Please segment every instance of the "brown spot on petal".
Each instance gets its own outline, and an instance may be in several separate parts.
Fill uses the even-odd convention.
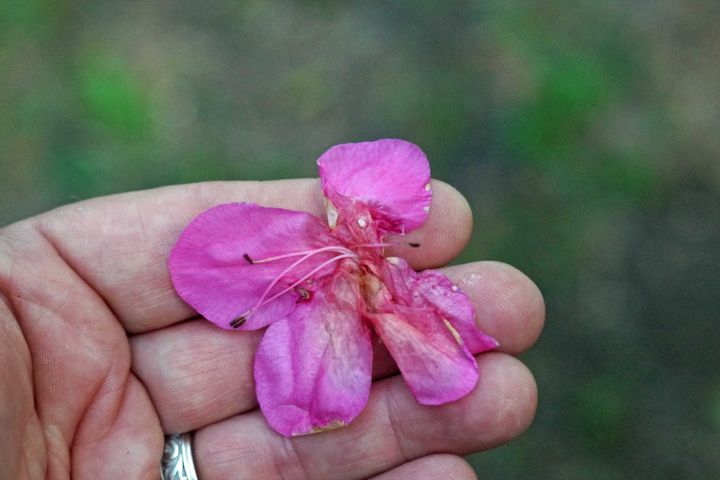
[[[302,301],[309,301],[312,297],[312,292],[311,292],[306,289],[302,287],[298,287],[295,289],[299,296],[297,303],[298,301],[298,303]]]
[[[344,422],[338,419],[331,422],[323,426],[314,427],[310,433],[318,433],[335,429],[340,428],[345,426]]]

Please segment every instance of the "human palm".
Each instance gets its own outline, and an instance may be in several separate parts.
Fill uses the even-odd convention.
[[[436,407],[417,405],[382,345],[375,345],[374,382],[367,408],[347,427],[315,435],[287,438],[272,432],[257,409],[252,374],[253,355],[262,333],[222,331],[202,319],[175,294],[167,272],[167,256],[180,231],[198,213],[222,202],[245,201],[321,214],[324,206],[316,180],[209,183],[172,187],[100,198],[63,207],[0,230],[0,416],[0,478],[17,479],[107,478],[158,479],[164,433],[194,431],[194,457],[200,480],[240,478],[262,479],[471,478],[476,476],[459,455],[495,447],[521,433],[533,419],[536,400],[535,384],[529,371],[513,356],[530,347],[540,333],[544,319],[543,300],[534,284],[514,268],[496,262],[476,262],[442,270],[471,297],[481,329],[500,341],[500,351],[478,356],[480,379],[475,391],[457,402]],[[406,242],[421,243],[421,248],[399,247],[392,253],[407,258],[416,269],[442,266],[465,246],[471,229],[471,215],[463,198],[451,187],[435,181],[433,206],[426,225],[406,236]]]

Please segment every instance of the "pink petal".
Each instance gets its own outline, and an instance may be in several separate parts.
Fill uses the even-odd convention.
[[[473,389],[478,379],[478,370],[476,361],[440,316],[430,309],[397,305],[394,313],[380,313],[369,316],[374,328],[396,362],[407,384],[419,403],[431,405],[443,404],[463,397]]]
[[[479,353],[497,348],[499,344],[494,338],[481,332],[477,327],[474,308],[470,300],[465,293],[461,291],[443,274],[434,270],[426,270],[420,273],[416,288],[425,300],[434,306],[450,323],[458,333],[469,350],[474,353]]]
[[[274,208],[268,208],[246,203],[232,203],[217,206],[204,212],[194,219],[182,233],[169,257],[169,268],[174,286],[180,296],[204,317],[223,328],[231,328],[229,323],[257,305],[272,282],[286,269],[302,257],[296,256],[265,263],[250,262],[288,253],[317,249],[336,243],[329,230],[319,219],[306,213]],[[262,306],[246,320],[238,329],[256,329],[287,316],[296,306],[296,301],[303,296],[292,288],[289,292]],[[338,253],[325,251],[312,256],[287,273],[264,297],[271,298]],[[337,264],[330,264],[313,276],[314,283],[303,283],[304,293],[312,290],[322,278],[334,270]]]
[[[342,210],[342,197],[358,200],[368,205],[379,228],[386,232],[406,233],[421,226],[426,220],[431,202],[430,177],[429,165],[426,156],[419,147],[407,141],[391,139],[368,142],[343,144],[332,147],[318,159],[322,187],[325,195],[338,209]]]
[[[367,402],[371,381],[372,348],[370,331],[361,321],[362,302],[357,282],[350,274],[338,273],[326,288],[316,291],[313,300],[301,303],[289,317],[271,325],[262,339],[256,355],[254,368],[258,401],[269,424],[277,431],[285,436],[306,434],[346,425],[358,415]]]
[[[469,298],[443,274],[435,270],[426,270],[418,274],[414,272],[405,260],[397,257],[391,257],[386,259],[383,272],[385,282],[396,300],[401,303],[418,307],[434,309],[443,319],[447,320],[459,335],[466,347],[473,353],[479,353],[497,348],[499,344],[496,340],[478,329],[476,321],[474,308]]]

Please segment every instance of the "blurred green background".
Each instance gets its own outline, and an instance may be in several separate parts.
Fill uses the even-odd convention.
[[[517,265],[537,282],[547,298],[548,325],[537,346],[523,357],[536,374],[541,398],[536,422],[517,442],[470,458],[482,479],[541,479],[716,478],[720,469],[720,275],[720,4],[716,1],[427,1],[365,2],[295,1],[132,2],[26,0],[0,3],[0,226],[66,202],[127,190],[214,179],[267,179],[317,175],[314,160],[331,144],[395,136],[417,142],[430,157],[434,176],[455,185],[467,196],[475,212],[475,238],[460,260],[496,259]]]

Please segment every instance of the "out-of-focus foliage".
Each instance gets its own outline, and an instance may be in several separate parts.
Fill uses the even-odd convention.
[[[720,94],[720,5],[715,1],[547,1],[354,2],[298,1],[135,2],[26,0],[0,3],[0,225],[63,203],[109,193],[174,183],[215,179],[264,179],[315,175],[314,158],[335,143],[395,136],[417,142],[429,155],[435,176],[457,186],[468,198],[476,214],[475,238],[461,259],[491,258],[513,263],[533,277],[546,295],[549,323],[538,345],[523,357],[536,374],[541,396],[537,421],[522,438],[508,446],[471,457],[482,478],[525,479],[713,478],[720,469],[720,275]]]

